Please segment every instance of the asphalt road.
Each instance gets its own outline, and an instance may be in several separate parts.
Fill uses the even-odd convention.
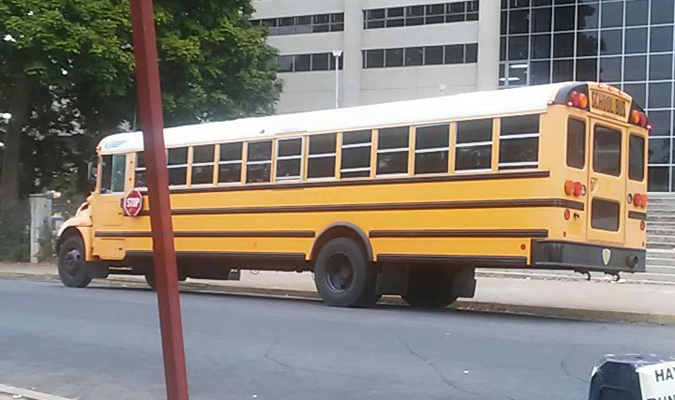
[[[192,399],[322,400],[373,399],[586,399],[590,372],[594,364],[606,353],[640,353],[675,354],[675,329],[668,327],[585,322],[455,311],[423,312],[400,306],[380,306],[374,309],[342,309],[325,307],[320,302],[192,293],[182,295],[186,347]],[[0,280],[0,383],[68,397],[93,400],[122,399],[140,400],[165,398],[155,293],[148,290],[97,287],[85,289],[68,289],[57,283]]]

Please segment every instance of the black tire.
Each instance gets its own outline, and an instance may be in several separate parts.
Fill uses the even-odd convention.
[[[412,266],[409,272],[408,286],[405,294],[402,295],[403,300],[412,307],[433,309],[431,308],[444,308],[456,301],[457,297],[453,292],[453,271],[447,267],[439,266]]]
[[[315,283],[318,291],[325,304],[330,306],[347,307],[368,307],[373,305],[381,298],[376,293],[377,271],[373,264],[368,260],[361,247],[351,239],[343,238],[337,238],[329,241],[321,248],[315,263]]]
[[[61,282],[68,287],[84,288],[93,280],[89,273],[88,262],[85,261],[85,257],[84,246],[81,238],[75,234],[65,239],[60,248],[58,259],[58,272]]]
[[[154,272],[150,271],[149,271],[145,273],[145,280],[151,290],[156,291],[157,286],[156,285],[156,281]]]

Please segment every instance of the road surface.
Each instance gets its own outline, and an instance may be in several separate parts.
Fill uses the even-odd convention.
[[[671,327],[573,321],[446,310],[434,312],[414,310],[403,306],[380,306],[374,309],[332,309],[312,300],[285,300],[246,296],[184,293],[182,299],[191,399],[322,400],[367,399],[500,399],[504,400],[551,399],[587,399],[588,379],[593,365],[606,353],[640,353],[675,354],[675,330]],[[75,398],[94,400],[121,399],[143,400],[164,398],[164,384],[155,293],[144,289],[107,288],[100,285],[86,289],[67,289],[58,283],[0,280],[0,383]]]

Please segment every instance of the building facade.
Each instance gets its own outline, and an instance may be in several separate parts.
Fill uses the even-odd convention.
[[[284,90],[277,111],[283,113],[335,107],[336,86],[339,94],[339,107],[436,96],[479,90],[486,90],[573,80],[601,81],[614,85],[630,93],[646,108],[654,128],[650,136],[649,187],[650,192],[675,192],[675,151],[673,129],[675,122],[675,61],[674,0],[482,0],[474,1],[389,0],[255,0],[255,20],[270,27],[269,43],[279,49],[280,78],[284,81]],[[339,69],[336,81],[335,63]]]

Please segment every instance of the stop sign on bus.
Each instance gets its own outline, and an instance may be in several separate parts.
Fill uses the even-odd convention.
[[[141,193],[137,189],[133,189],[128,193],[125,196],[123,200],[123,208],[125,216],[129,216],[133,217],[138,216],[143,206],[143,197]]]

